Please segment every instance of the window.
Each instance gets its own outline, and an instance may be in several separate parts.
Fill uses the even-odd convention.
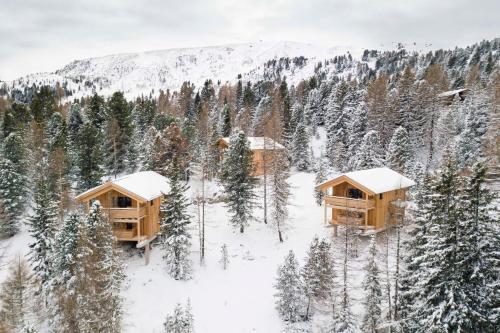
[[[383,195],[381,192],[379,195],[379,199],[383,199]]]
[[[150,201],[150,206],[153,206],[153,200]]]
[[[118,197],[118,207],[123,208],[131,207],[132,205],[132,199],[128,197]]]
[[[357,199],[361,199],[362,197],[362,192],[358,189],[353,188],[349,188],[348,191],[348,197],[350,198]]]

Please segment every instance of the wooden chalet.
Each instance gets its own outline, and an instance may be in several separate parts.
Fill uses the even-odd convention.
[[[383,230],[401,218],[404,214],[407,189],[415,184],[413,181],[386,167],[349,172],[341,174],[318,185],[316,189],[324,192],[324,223],[333,225],[336,234],[338,225],[350,225],[365,231],[369,230],[378,231]]]
[[[93,200],[99,200],[112,225],[114,234],[119,241],[128,241],[137,242],[138,248],[141,243],[144,244],[155,238],[160,228],[160,206],[162,196],[170,190],[168,179],[153,171],[143,171],[121,177],[107,182],[82,193],[76,197],[77,201],[86,205],[87,213]]]
[[[264,165],[264,161],[268,166],[272,161],[273,153],[278,150],[283,150],[286,148],[272,139],[267,137],[248,137],[249,145],[251,150],[253,154],[253,170],[252,175],[257,176],[263,175],[265,170]],[[230,146],[230,137],[224,137],[218,140],[217,144],[219,148],[222,152]]]
[[[450,106],[457,95],[460,101],[464,101],[464,100],[467,95],[469,91],[470,90],[466,88],[462,88],[460,89],[459,89],[448,91],[443,92],[437,95],[438,98],[443,105],[444,105]]]

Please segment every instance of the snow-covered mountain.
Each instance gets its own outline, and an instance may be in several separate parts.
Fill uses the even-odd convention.
[[[359,56],[361,51],[345,47],[326,48],[304,43],[290,42],[262,42],[195,48],[172,49],[135,53],[119,54],[73,61],[54,73],[39,73],[20,78],[12,82],[11,87],[21,89],[34,83],[54,85],[58,82],[73,92],[73,98],[88,94],[95,90],[102,95],[108,95],[119,89],[129,96],[134,96],[164,89],[178,90],[184,81],[189,81],[200,87],[206,79],[223,82],[235,82],[240,73],[244,80],[254,81],[279,75],[286,75],[288,82],[295,83],[313,73],[315,65],[319,62],[350,51],[353,56]],[[271,71],[269,65],[275,63]]]

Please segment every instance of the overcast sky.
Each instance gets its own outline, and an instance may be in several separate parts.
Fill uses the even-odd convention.
[[[28,73],[56,70],[72,60],[116,53],[185,47],[215,45],[263,40],[270,41],[290,40],[328,46],[339,45],[372,48],[389,47],[397,42],[425,44],[432,44],[432,48],[462,46],[484,39],[500,38],[500,0],[258,0],[120,0],[0,0],[0,80],[9,80]]]

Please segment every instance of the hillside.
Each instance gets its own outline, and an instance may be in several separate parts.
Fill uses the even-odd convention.
[[[91,94],[94,89],[104,95],[111,95],[114,91],[121,90],[128,96],[133,97],[162,89],[177,90],[186,80],[200,87],[206,79],[223,82],[235,82],[240,73],[245,80],[258,81],[268,77],[265,64],[270,61],[286,58],[292,59],[292,63],[286,66],[283,73],[292,84],[313,75],[316,63],[339,54],[344,54],[349,50],[343,47],[329,48],[294,42],[261,42],[208,47],[162,50],[146,52],[119,54],[74,61],[53,73],[39,73],[20,78],[11,83],[13,88],[21,89],[34,83],[38,85],[46,84],[53,86],[57,82],[73,92],[75,97]]]

